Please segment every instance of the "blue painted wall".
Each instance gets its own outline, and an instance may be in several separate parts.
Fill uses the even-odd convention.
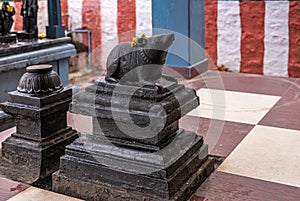
[[[175,34],[176,39],[172,47],[169,52],[166,64],[170,66],[188,67],[198,62],[204,58],[204,53],[199,50],[199,56],[197,53],[195,56],[195,50],[199,49],[199,44],[201,47],[205,47],[205,19],[204,10],[205,0],[152,0],[152,16],[154,32],[153,34],[158,34],[166,32],[174,32],[179,34]],[[191,39],[197,43],[198,45],[193,44],[189,39]],[[164,29],[169,31],[163,31],[159,29]]]

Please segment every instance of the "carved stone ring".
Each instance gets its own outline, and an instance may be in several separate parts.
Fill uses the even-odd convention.
[[[52,65],[33,65],[35,66],[30,66],[26,68],[26,72],[21,78],[19,82],[19,84],[17,88],[18,91],[23,93],[40,95],[44,94],[48,94],[54,92],[59,91],[63,89],[63,85],[58,74],[54,71],[52,69]]]

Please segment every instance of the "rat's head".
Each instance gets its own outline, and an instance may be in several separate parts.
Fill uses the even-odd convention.
[[[155,35],[150,37],[142,36],[136,40],[136,45],[145,49],[151,49],[164,51],[168,51],[169,48],[172,44],[175,39],[175,38],[174,34],[163,34],[161,35]]]
[[[146,36],[141,37],[136,40],[136,46],[143,49],[144,50],[146,55],[153,63],[158,64],[164,64],[168,50],[172,44],[175,39],[175,38],[174,34],[163,34],[161,35],[157,35],[150,37],[144,37]]]

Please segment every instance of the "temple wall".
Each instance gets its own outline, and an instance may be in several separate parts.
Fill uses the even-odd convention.
[[[281,76],[300,77],[300,59],[299,55],[300,49],[300,1],[226,1],[206,0],[206,48],[207,54],[215,64],[219,66],[223,65],[232,71],[250,73]],[[63,17],[63,22],[68,30],[81,29],[89,29],[92,33],[92,48],[94,51],[93,62],[103,66],[107,54],[113,46],[120,42],[130,40],[134,35],[138,35],[142,33],[151,34],[149,30],[152,26],[152,21],[151,0],[61,0]],[[44,32],[47,21],[46,10],[47,6],[44,0],[40,0],[40,7],[39,22],[40,32]],[[16,21],[15,30],[21,29],[22,20],[19,16]],[[87,37],[82,33],[77,39],[87,44]]]

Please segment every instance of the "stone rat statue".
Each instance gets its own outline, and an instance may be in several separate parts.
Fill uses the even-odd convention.
[[[175,38],[173,34],[165,34],[161,35],[157,35],[150,37],[146,37],[144,34],[140,37],[134,37],[131,43],[129,42],[122,43],[113,48],[108,57],[106,65],[107,71],[106,78],[105,76],[106,81],[111,82],[118,83],[122,81],[121,83],[135,83],[145,85],[155,85],[155,81],[161,78],[162,74],[162,67],[165,62],[166,56],[169,48],[172,44]]]
[[[0,12],[0,36],[5,36],[9,34],[12,27],[14,21],[13,17],[15,14],[15,10],[13,6],[10,6],[9,2],[5,1],[6,2],[3,2]]]

